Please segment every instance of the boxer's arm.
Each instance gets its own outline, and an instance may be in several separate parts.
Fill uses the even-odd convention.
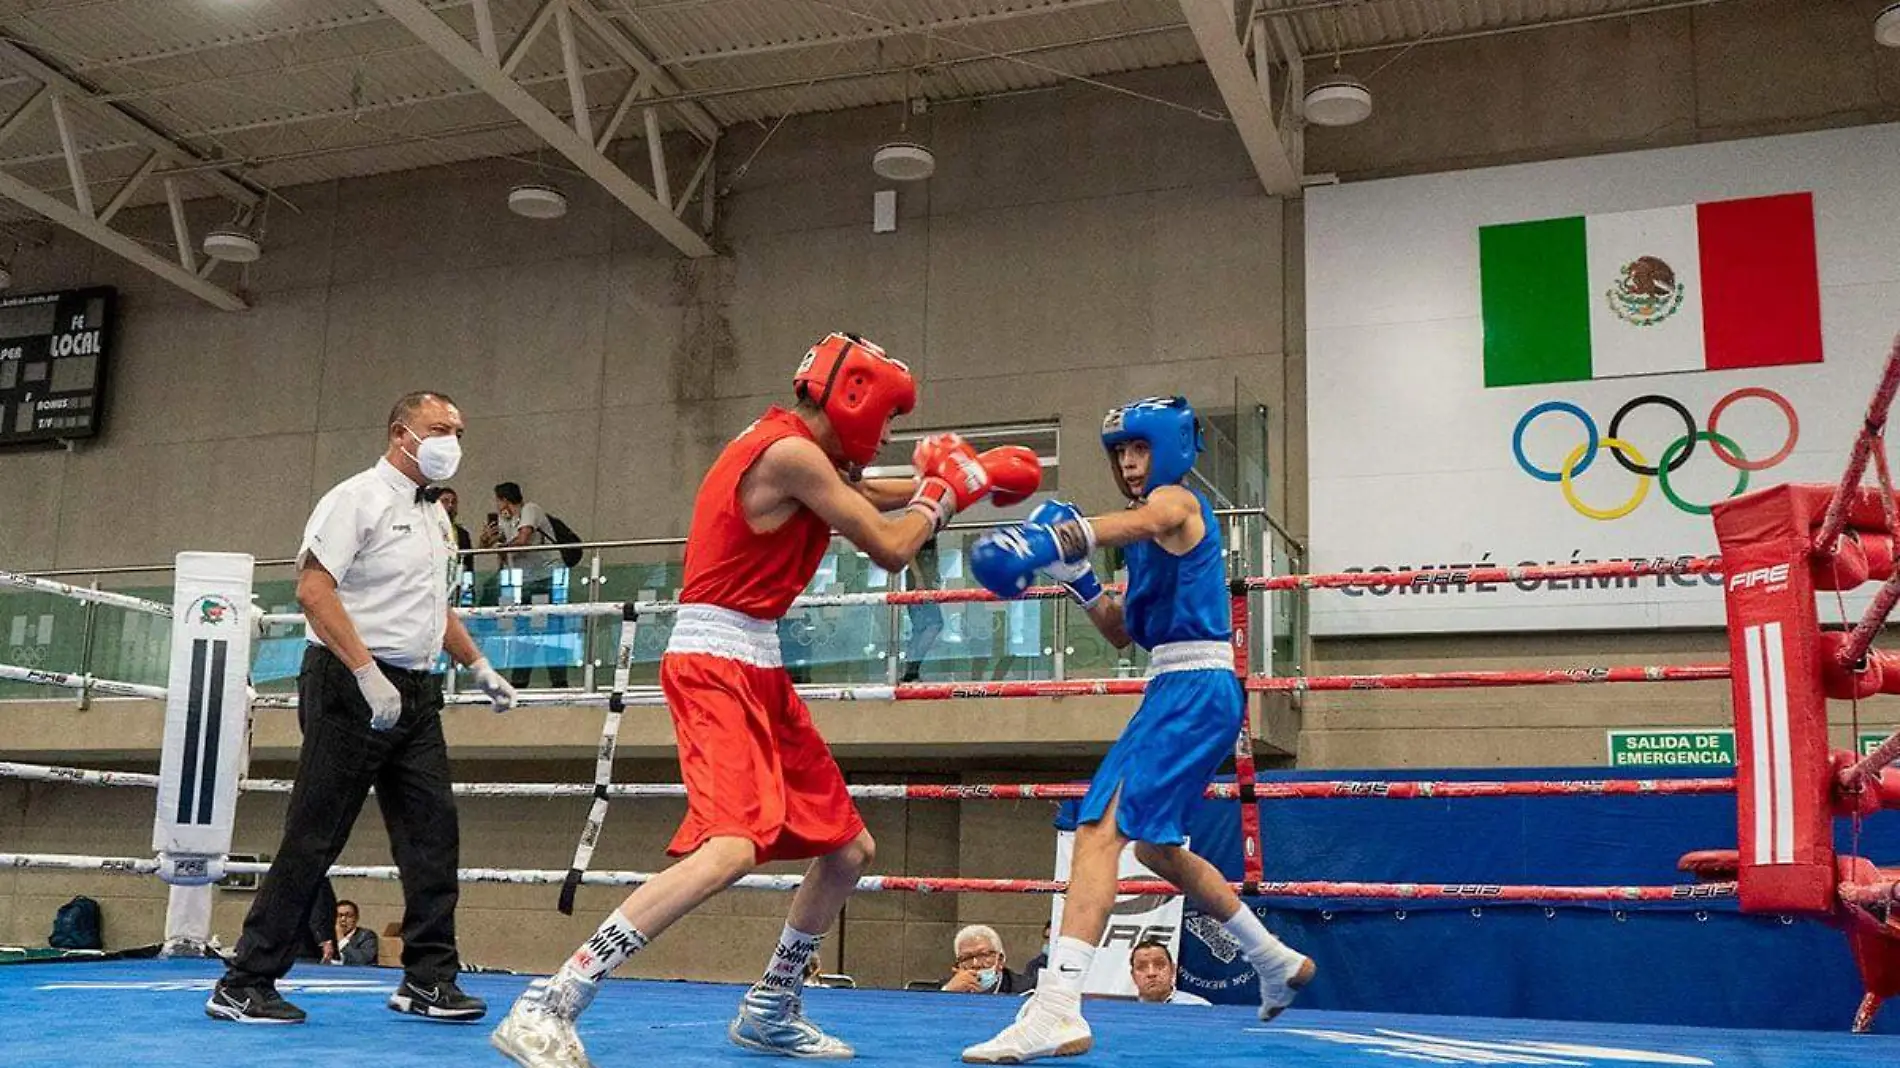
[[[1101,634],[1117,649],[1124,649],[1133,643],[1125,628],[1123,605],[1119,596],[1112,593],[1106,593],[1086,610],[1090,620]]]
[[[933,519],[913,508],[888,516],[881,514],[866,495],[845,481],[819,447],[806,440],[789,438],[773,444],[764,453],[754,471],[778,494],[810,509],[886,571],[900,571],[937,532]]]
[[[355,670],[372,662],[372,655],[363,642],[336,592],[336,579],[313,557],[309,557],[298,576],[297,599],[304,612],[307,629],[346,666]]]
[[[880,512],[892,512],[906,507],[916,492],[916,481],[912,479],[866,479],[857,483],[857,490]]]
[[[1179,543],[1181,552],[1197,544],[1205,532],[1198,499],[1189,491],[1177,486],[1165,486],[1156,490],[1139,506],[1115,513],[1090,518],[1087,523],[1092,532],[1094,546],[1117,547],[1144,541],[1157,541],[1172,552]],[[1070,545],[1079,538],[1086,538],[1077,522],[1056,525],[1057,536],[1068,557]]]

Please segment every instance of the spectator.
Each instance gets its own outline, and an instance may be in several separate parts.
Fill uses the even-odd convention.
[[[1041,952],[1027,963],[1023,971],[1023,975],[1025,980],[1032,989],[1037,985],[1041,970],[1047,966],[1052,927],[1051,923],[1045,922],[1042,931],[1042,947]]]
[[[482,547],[500,546],[512,550],[502,556],[502,565],[518,571],[516,604],[555,603],[555,573],[564,569],[559,548],[536,548],[558,544],[553,525],[544,509],[536,503],[525,501],[520,485],[512,481],[496,484],[495,490],[497,522],[483,531]],[[559,690],[569,686],[565,649],[557,649],[555,655],[561,662],[547,664],[550,685]],[[534,665],[513,667],[509,681],[518,688],[528,687]],[[564,630],[564,620],[550,618],[545,621],[545,634],[561,634]]]
[[[354,901],[338,900],[334,916],[335,956],[328,963],[356,966],[374,965],[378,962],[379,952],[378,938],[373,932],[358,925],[359,910]]]
[[[1002,940],[992,927],[971,924],[958,932],[953,943],[955,956],[953,973],[939,988],[946,992],[989,994],[1022,994],[1034,988],[1023,976],[1006,968],[1007,959]]]
[[[1209,1001],[1197,995],[1181,991],[1176,987],[1177,969],[1166,943],[1159,939],[1150,937],[1137,944],[1131,953],[1130,960],[1131,975],[1141,1002],[1198,1005],[1210,1005]]]
[[[473,604],[474,578],[475,570],[471,536],[467,528],[459,522],[459,494],[451,487],[443,486],[436,492],[436,500],[444,509],[447,514],[457,542],[460,567],[456,588],[457,602],[465,606]]]
[[[940,605],[932,603],[906,605],[906,612],[910,625],[910,633],[904,656],[906,665],[901,682],[910,683],[919,681],[924,660],[944,629],[944,613]],[[935,589],[940,587],[938,548],[934,537],[922,546],[906,568],[909,589]]]

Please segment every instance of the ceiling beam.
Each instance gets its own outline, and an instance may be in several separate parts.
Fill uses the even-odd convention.
[[[1270,195],[1292,196],[1300,192],[1300,174],[1274,120],[1273,111],[1248,60],[1235,27],[1235,8],[1231,0],[1179,0],[1180,6],[1262,184]]]
[[[717,48],[662,57],[659,62],[668,67],[684,67],[707,62],[882,41],[933,34],[970,27],[1040,17],[1054,17],[1123,0],[1050,0],[1041,4],[949,16],[921,22],[903,23],[868,13],[859,16],[869,24],[869,28],[823,36],[802,37]],[[610,15],[621,22],[631,22],[642,12],[623,8]]]
[[[632,67],[638,74],[651,79],[658,95],[677,94],[681,87],[628,31],[613,22],[588,0],[565,0],[574,13],[616,58]],[[703,142],[716,141],[721,125],[703,105],[689,101],[678,105],[677,110],[687,125]]]
[[[159,127],[121,105],[95,101],[96,90],[44,61],[13,41],[0,38],[0,61],[51,88],[65,99],[91,105],[95,113],[105,117],[114,128],[137,144],[162,154],[173,163],[195,166],[211,162]],[[262,198],[262,192],[224,170],[204,170],[195,176],[207,183],[220,195],[246,206],[256,205]]]
[[[247,308],[246,302],[234,293],[201,278],[181,266],[154,253],[140,242],[111,228],[10,174],[0,171],[0,194],[157,275],[223,310],[240,311]]]
[[[704,238],[683,222],[565,122],[507,75],[419,0],[376,0],[377,4],[480,89],[561,154],[685,255],[702,258],[716,254]]]

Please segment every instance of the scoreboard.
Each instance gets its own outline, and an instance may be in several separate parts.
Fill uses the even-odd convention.
[[[0,297],[0,445],[88,438],[99,432],[108,358],[115,328],[116,290],[109,286],[49,293]]]

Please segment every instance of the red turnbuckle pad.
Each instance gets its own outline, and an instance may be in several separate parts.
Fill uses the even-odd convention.
[[[1841,656],[1851,637],[1846,632],[1825,632],[1819,635],[1819,653],[1824,691],[1828,698],[1838,700],[1858,700],[1882,693],[1900,693],[1900,654],[1879,650],[1869,650],[1859,665],[1842,665]]]

